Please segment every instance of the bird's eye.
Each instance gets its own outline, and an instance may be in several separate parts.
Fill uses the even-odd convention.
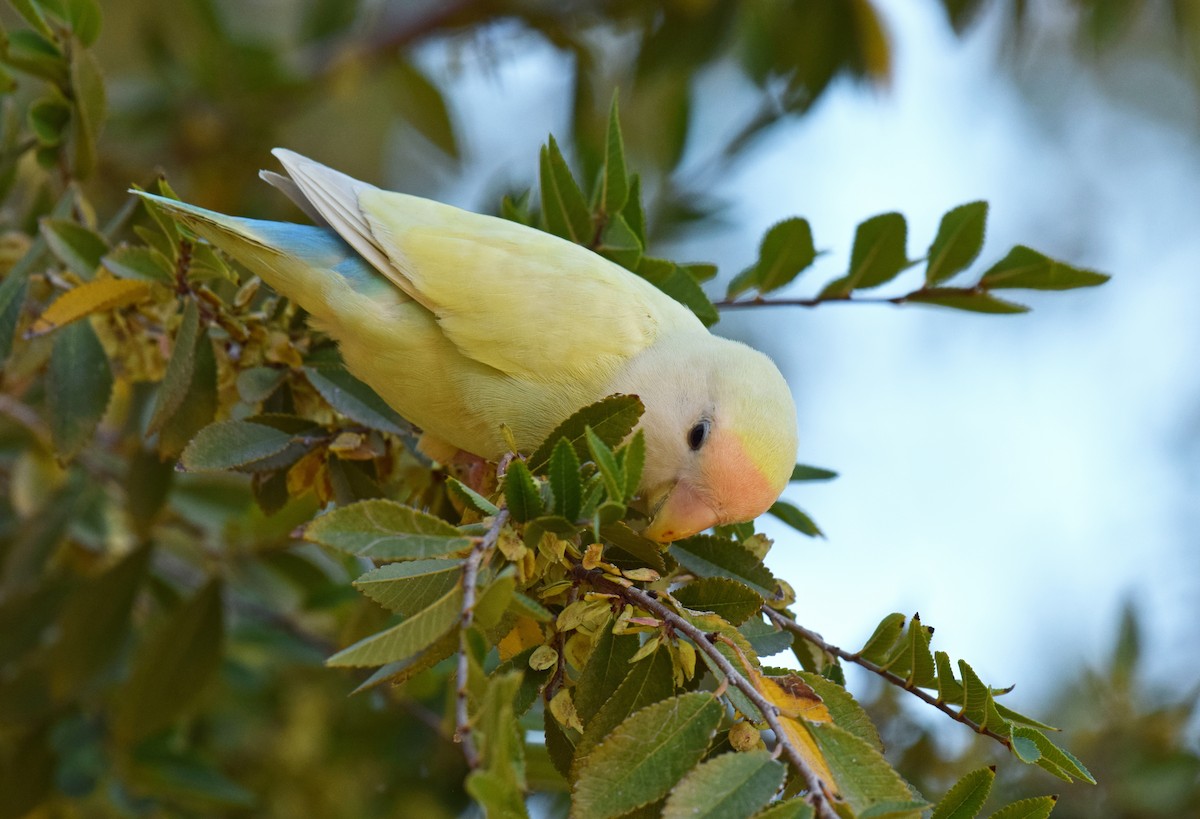
[[[708,436],[710,426],[710,422],[706,420],[702,420],[695,424],[689,431],[687,437],[687,441],[691,450],[696,451],[702,447]]]

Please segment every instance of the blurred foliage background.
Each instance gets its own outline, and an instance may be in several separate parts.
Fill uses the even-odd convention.
[[[8,30],[0,179],[4,196],[0,264],[10,269],[39,234],[38,220],[77,183],[101,226],[129,209],[128,185],[150,186],[161,172],[187,200],[242,215],[299,219],[294,210],[256,177],[273,147],[283,144],[361,178],[487,211],[536,182],[535,154],[482,180],[474,134],[521,127],[519,110],[506,114],[503,96],[486,112],[465,110],[443,92],[470,67],[494,71],[535,43],[570,55],[571,75],[556,79],[571,126],[567,146],[586,180],[599,168],[609,99],[619,87],[630,165],[642,172],[653,244],[722,218],[705,180],[754,150],[758,140],[788,119],[803,116],[836,81],[864,82],[886,90],[891,62],[887,28],[871,0],[610,0],[439,0],[381,3],[334,0],[122,0],[102,4],[103,20],[76,19],[76,32],[95,30],[89,53],[103,88],[40,43],[13,34],[29,25],[11,8],[0,16]],[[50,348],[33,349],[5,365],[0,417],[0,818],[29,816],[456,816],[468,809],[459,749],[447,740],[450,702],[437,680],[419,678],[400,689],[347,697],[356,680],[321,666],[330,651],[379,625],[377,614],[348,588],[355,569],[290,536],[317,508],[312,497],[268,519],[256,510],[248,481],[236,477],[177,474],[110,412],[95,440],[69,465],[60,465],[44,445],[45,421],[27,412],[42,396],[26,393]],[[1156,690],[1140,677],[1137,617],[1129,611],[1106,668],[1061,670],[1060,692],[1045,716],[1067,728],[1071,747],[1101,783],[1065,790],[1056,816],[1185,817],[1200,815],[1200,759],[1193,725],[1197,690]],[[1019,770],[983,743],[944,741],[953,728],[914,714],[897,691],[880,689],[867,699],[901,772],[928,793],[939,793],[980,760],[998,762],[1006,798],[1046,791],[1046,780],[1035,769]],[[1085,58],[1135,44],[1171,52],[1191,72],[1200,18],[1189,3],[1080,1],[1058,4],[1073,19]],[[728,72],[751,114],[710,134],[694,116],[696,79],[703,72]],[[1002,4],[1014,54],[1036,30],[1038,15],[1018,0]],[[944,11],[959,30],[992,5],[982,0],[944,0]],[[131,730],[121,713],[144,708],[154,719]],[[150,345],[147,367],[161,371],[167,353]],[[90,5],[61,0],[65,17]]]

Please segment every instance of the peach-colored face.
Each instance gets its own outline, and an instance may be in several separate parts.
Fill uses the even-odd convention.
[[[655,514],[644,534],[655,541],[667,542],[688,537],[713,526],[750,520],[765,512],[776,500],[781,490],[772,485],[749,456],[741,439],[732,432],[722,430],[714,432],[700,456],[697,473],[680,478]]]

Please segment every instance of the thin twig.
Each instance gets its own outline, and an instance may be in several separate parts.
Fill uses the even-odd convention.
[[[572,568],[572,574],[649,612],[687,637],[714,662],[724,675],[727,683],[733,685],[753,703],[775,734],[777,743],[804,780],[808,791],[807,799],[820,819],[837,819],[837,815],[828,801],[823,781],[788,740],[778,718],[779,710],[765,698],[746,677],[741,674],[718,649],[711,637],[646,592],[635,586],[625,587],[605,579],[600,571],[583,569],[580,565]]]
[[[906,691],[977,733],[992,738],[1011,751],[1012,747],[1011,740],[976,722],[965,716],[961,709],[957,709],[913,684],[911,681],[896,674],[857,654],[853,654],[827,642],[818,634],[802,626],[768,606],[764,606],[762,610],[777,625],[811,643],[826,653],[870,671],[892,684]]]
[[[463,754],[469,768],[474,769],[480,765],[479,754],[473,739],[469,712],[468,689],[469,677],[468,632],[473,622],[476,599],[476,586],[479,570],[484,558],[495,547],[502,529],[508,519],[508,509],[501,509],[494,518],[486,534],[475,543],[464,564],[463,575],[464,592],[460,625],[460,647],[457,666],[456,722],[454,740],[462,745]]]
[[[789,306],[794,307],[815,307],[827,304],[881,304],[900,305],[906,303],[908,296],[886,297],[827,297],[771,299],[758,296],[748,299],[726,299],[713,302],[714,306],[720,309],[728,309]]]

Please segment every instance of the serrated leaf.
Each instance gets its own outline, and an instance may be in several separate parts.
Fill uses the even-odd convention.
[[[645,464],[646,453],[644,433],[638,429],[629,441],[618,454],[625,479],[624,494],[624,499],[628,500],[636,494],[640,484]]]
[[[752,617],[737,627],[737,631],[749,644],[758,657],[768,657],[789,649],[793,647],[795,637],[789,631],[777,628],[758,617]]]
[[[812,806],[807,803],[803,797],[798,797],[790,800],[775,804],[756,814],[754,819],[813,819],[814,815]]]
[[[149,563],[150,546],[137,548],[103,573],[74,591],[67,600],[58,622],[59,635],[50,653],[50,678],[56,697],[62,701],[83,685],[121,649],[135,597]]]
[[[679,603],[690,609],[715,613],[733,625],[740,625],[752,615],[759,611],[764,602],[762,595],[739,581],[724,577],[708,577],[694,580],[671,593]]]
[[[616,447],[626,438],[636,425],[645,407],[639,398],[633,395],[611,395],[577,411],[557,426],[528,459],[528,467],[534,474],[540,474],[548,462],[554,448],[562,437],[567,440],[581,459],[588,457],[586,431],[589,427],[607,446]]]
[[[715,324],[719,319],[718,311],[704,292],[699,283],[678,265],[667,260],[648,257],[643,257],[639,262],[636,273],[654,285],[660,290],[688,308],[707,326]]]
[[[678,780],[700,760],[708,746],[725,712],[719,700],[708,693],[689,693],[660,702],[638,711],[620,725],[588,755],[579,769],[573,792],[571,816],[575,819],[610,819],[652,802],[666,794]]]
[[[935,806],[930,819],[974,819],[982,808],[991,790],[995,777],[995,770],[986,766],[966,774],[958,781]]]
[[[908,264],[906,249],[907,227],[903,214],[893,212],[872,217],[859,225],[856,231],[848,275],[828,284],[821,294],[822,297],[839,298],[847,296],[856,289],[867,289],[879,286],[895,278]]]
[[[987,704],[991,697],[990,689],[982,681],[966,661],[960,659],[958,663],[963,691],[963,698],[961,712],[964,717],[982,725],[986,715]]]
[[[951,278],[966,268],[975,260],[983,247],[988,209],[988,202],[978,201],[959,206],[946,213],[941,220],[938,231],[929,249],[925,281],[930,285],[937,285]]]
[[[576,746],[576,767],[606,737],[633,712],[670,697],[675,691],[672,660],[668,651],[660,648],[648,657],[626,666],[627,672],[615,692],[611,694],[588,723]]]
[[[591,654],[579,677],[574,690],[574,699],[576,710],[582,722],[587,725],[630,672],[630,660],[638,650],[639,642],[636,635],[614,635],[610,626],[605,627],[598,636]]]
[[[262,424],[233,420],[212,424],[199,431],[183,451],[181,461],[185,468],[192,471],[224,471],[238,468],[280,453],[292,442],[292,435]]]
[[[507,507],[512,518],[518,522],[526,522],[538,517],[545,511],[542,496],[526,464],[518,459],[511,462],[504,477],[504,490]]]
[[[49,306],[35,321],[27,333],[27,337],[35,337],[51,332],[95,313],[111,310],[129,305],[148,297],[152,291],[151,285],[145,282],[120,279],[103,279],[84,283],[64,293]]]
[[[447,479],[447,487],[451,494],[458,498],[465,506],[486,517],[499,513],[499,508],[489,500],[477,492],[456,479],[451,477]]]
[[[106,411],[113,388],[113,377],[108,359],[90,323],[83,321],[66,326],[54,339],[46,382],[51,437],[60,459],[69,459],[79,452],[89,441]]]
[[[866,742],[882,754],[884,750],[878,731],[867,713],[844,687],[835,683],[816,673],[800,671],[795,673],[809,685],[821,699],[829,712],[835,724]]]
[[[165,374],[159,388],[152,417],[147,426],[147,433],[151,434],[159,430],[181,405],[191,385],[196,355],[197,344],[200,339],[199,314],[198,305],[194,299],[188,298],[184,309],[183,318],[177,331]]]
[[[1030,248],[1018,245],[1011,249],[1007,256],[984,273],[979,282],[979,287],[990,289],[1012,288],[1046,290],[1062,290],[1100,285],[1109,280],[1110,276],[1081,268],[1075,268],[1050,258]]]
[[[528,815],[525,805],[525,795],[521,788],[490,771],[482,770],[474,770],[464,779],[464,786],[467,792],[483,809],[483,815],[491,819],[526,819]]]
[[[570,521],[578,520],[580,513],[582,497],[582,484],[579,473],[580,463],[572,445],[564,439],[560,439],[554,449],[549,461],[547,471],[553,497],[555,513]]]
[[[643,251],[643,245],[637,235],[620,214],[614,214],[605,222],[597,249],[600,254],[629,270],[637,270]]]
[[[939,698],[950,704],[961,704],[963,700],[963,689],[953,672],[948,653],[941,651],[934,652]]]
[[[767,510],[770,514],[799,532],[810,537],[824,537],[823,533],[811,518],[804,512],[794,505],[783,501],[777,501]]]
[[[1010,804],[991,814],[987,819],[1045,819],[1050,816],[1056,803],[1057,797],[1051,796],[1041,796],[1022,800]]]
[[[115,276],[124,279],[171,284],[174,274],[170,261],[150,247],[126,245],[120,245],[101,258],[101,264]]]
[[[759,749],[743,753],[725,753],[705,761],[693,769],[672,789],[662,814],[665,819],[684,819],[688,817],[711,817],[715,819],[748,819],[760,808],[768,803],[782,784],[786,773],[785,765],[771,758],[769,751]]]
[[[855,813],[860,814],[878,803],[898,802],[905,803],[912,801],[912,794],[905,782],[877,750],[867,742],[833,723],[815,723],[807,726],[834,777],[838,790]],[[913,819],[920,817],[921,809],[906,812]]]
[[[647,232],[645,215],[641,199],[641,192],[640,177],[634,173],[630,178],[627,200],[622,212],[623,218],[640,241],[643,248],[647,245]]]
[[[623,472],[611,450],[589,427],[585,431],[588,447],[592,462],[597,466],[603,478],[609,497],[614,500],[621,502],[624,498],[625,481]]]
[[[857,815],[857,819],[912,819],[920,816],[921,812],[930,805],[926,802],[909,799],[881,802],[873,805]]]
[[[550,136],[547,145],[542,147],[540,158],[540,190],[543,216],[549,232],[588,247],[592,241],[593,224],[590,209],[565,160],[554,137]]]
[[[600,533],[601,537],[633,558],[642,565],[652,568],[661,575],[666,573],[668,568],[659,544],[631,530],[623,521],[601,526]],[[614,556],[613,560],[622,561]]]
[[[158,452],[162,457],[176,458],[199,431],[212,422],[217,410],[217,364],[212,343],[205,329],[196,342],[190,383],[177,409],[158,432]]]
[[[515,584],[515,571],[510,567],[504,571],[479,593],[475,607],[474,621],[478,628],[486,632],[498,625],[514,596]]]
[[[1013,729],[1014,739],[1021,738],[1031,740],[1041,754],[1035,764],[1067,782],[1071,782],[1074,776],[1092,784],[1096,784],[1096,780],[1077,758],[1065,750],[1057,746],[1038,730],[1025,726],[1018,726]]]
[[[411,616],[424,609],[443,596],[456,584],[462,575],[462,561],[451,559],[430,559],[391,563],[368,572],[354,581],[353,586],[365,595],[386,608],[404,616]]]
[[[614,92],[611,104],[606,136],[606,147],[600,204],[601,210],[611,216],[619,216],[629,197],[629,181],[626,168],[623,143],[620,125],[617,94]]]
[[[304,532],[304,539],[352,554],[379,560],[410,560],[445,556],[465,551],[471,547],[472,539],[444,520],[390,500],[370,499],[335,509],[310,522]]]
[[[354,421],[370,428],[399,435],[412,434],[412,427],[366,384],[341,367],[317,367],[305,366],[303,371],[308,381],[334,409]]]
[[[909,664],[908,681],[919,687],[931,688],[936,684],[934,659],[930,649],[930,636],[928,627],[922,625],[918,615],[914,614],[909,624],[908,631],[908,648],[910,655]]]
[[[376,670],[351,693],[357,694],[384,684],[399,685],[415,676],[433,667],[459,650],[460,642],[458,631],[451,629],[422,652],[403,660],[387,664]]]
[[[450,591],[424,609],[395,626],[365,638],[335,654],[326,660],[326,665],[333,667],[351,667],[378,666],[405,660],[431,647],[460,619],[462,612],[463,591],[460,584],[455,584]]]
[[[730,285],[728,296],[733,297],[752,288],[756,288],[762,293],[767,293],[785,286],[790,283],[816,259],[816,252],[809,223],[804,218],[790,218],[771,227],[764,236],[760,245],[758,261],[750,270],[738,276]]]
[[[926,304],[971,312],[990,314],[1015,314],[1028,312],[1030,307],[997,298],[986,292],[970,288],[954,288],[940,287],[923,289],[906,295],[904,299],[906,303]]]
[[[766,599],[772,599],[777,585],[774,577],[756,556],[740,544],[729,539],[708,535],[699,535],[671,543],[669,552],[688,571],[701,577],[731,577],[745,584]]]
[[[883,618],[857,655],[877,665],[884,663],[891,652],[905,625],[906,617],[900,613],[892,613]]]
[[[107,241],[98,233],[74,221],[65,219],[43,218],[39,223],[40,231],[52,254],[84,281],[91,280],[103,256],[110,250]]]
[[[213,580],[175,610],[160,627],[139,646],[134,657],[129,678],[117,691],[115,731],[119,741],[126,745],[134,743],[166,727],[191,707],[218,670],[221,657],[223,611],[220,582]]]

